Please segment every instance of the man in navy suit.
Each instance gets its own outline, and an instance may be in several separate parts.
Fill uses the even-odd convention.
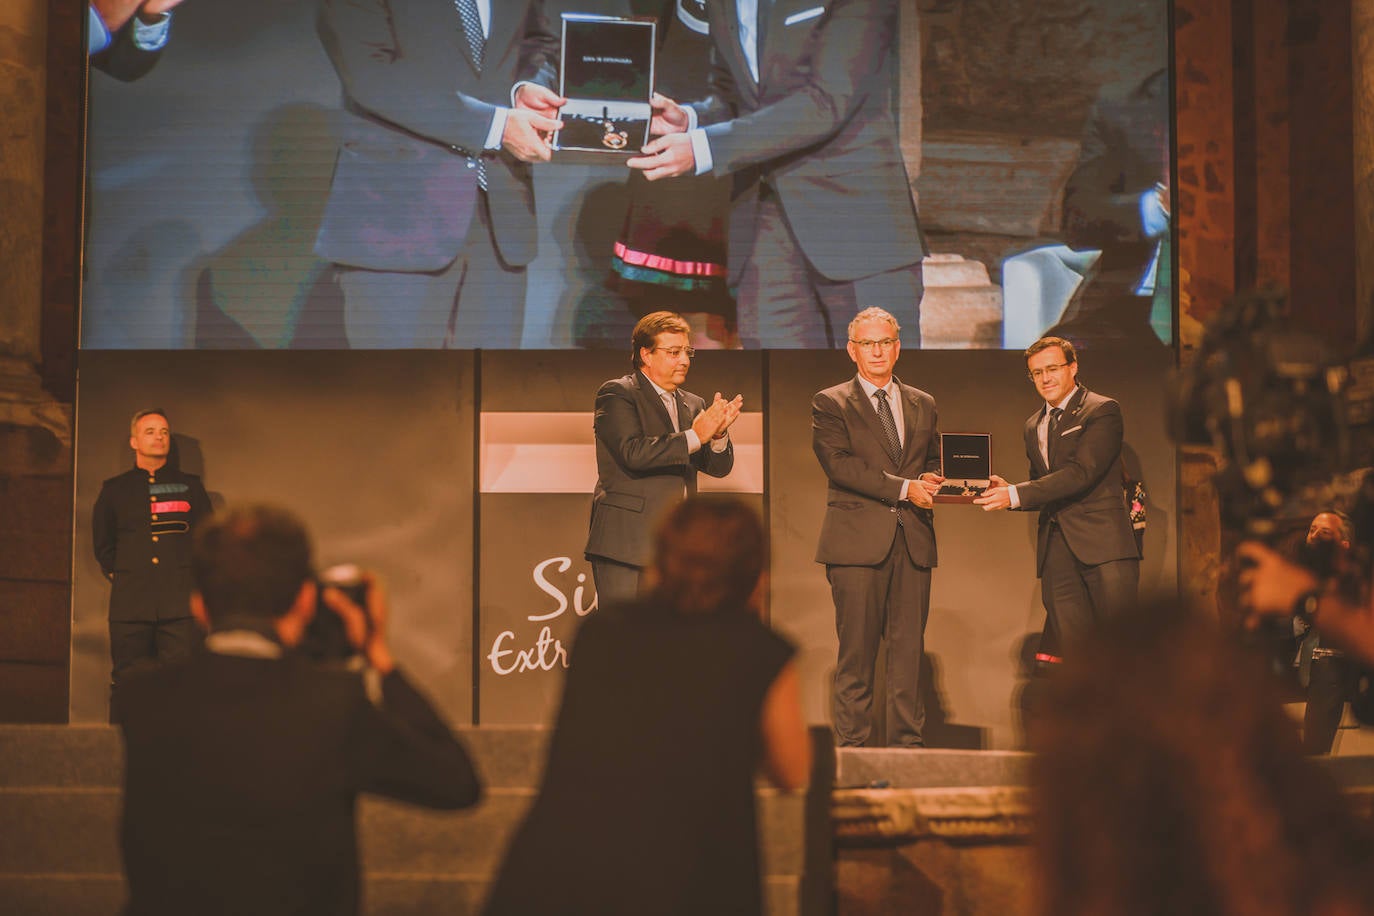
[[[863,302],[883,302],[906,329],[908,344],[919,347],[920,266],[925,247],[900,150],[892,104],[898,0],[723,0],[706,4],[713,47],[710,96],[686,107],[656,95],[653,131],[662,134],[627,163],[654,180],[686,174],[732,175],[735,183],[729,233],[729,283],[737,288],[740,335],[746,346],[825,348],[845,345],[846,328]]]
[[[1067,655],[1103,620],[1122,613],[1134,605],[1139,576],[1139,553],[1124,489],[1120,462],[1125,428],[1117,401],[1086,389],[1077,382],[1078,366],[1074,345],[1063,338],[1043,337],[1025,351],[1029,376],[1045,404],[1027,419],[1024,434],[1031,479],[1013,486],[994,474],[992,484],[975,502],[988,511],[1006,509],[1039,510],[1036,571],[1042,582],[1042,599],[1063,653]]]
[[[643,317],[632,334],[632,373],[603,383],[596,395],[594,427],[598,474],[585,553],[591,564],[599,603],[633,598],[639,590],[640,578],[652,552],[652,531],[665,510],[696,490],[697,473],[723,478],[732,470],[734,453],[727,431],[742,409],[742,395],[727,401],[717,392],[710,406],[700,397],[682,389],[695,350],[689,345],[690,328],[684,317],[661,310]]]
[[[337,278],[343,295],[345,331],[352,346],[377,348],[466,347],[518,348],[521,342],[527,266],[536,254],[536,226],[530,163],[551,158],[547,133],[562,124],[546,116],[554,73],[549,61],[558,43],[546,24],[541,0],[321,0],[319,35],[343,86],[346,117],[329,197],[315,246],[316,254],[338,265]],[[512,91],[518,80],[533,80]]]
[[[900,382],[892,373],[901,350],[900,325],[890,313],[875,307],[860,312],[848,327],[848,352],[858,371],[855,378],[817,393],[812,403],[813,449],[829,481],[826,510],[815,559],[825,565],[835,607],[839,645],[834,684],[834,726],[841,746],[861,746],[869,741],[873,725],[872,704],[877,654],[882,638],[887,643],[887,743],[893,746],[923,746],[924,706],[918,691],[932,572],[937,563],[932,507],[934,493],[942,482],[936,402],[928,393]]]

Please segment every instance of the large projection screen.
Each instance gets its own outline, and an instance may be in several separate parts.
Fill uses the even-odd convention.
[[[859,280],[919,257],[922,234],[928,254],[918,324],[926,347],[1020,349],[1052,327],[1079,341],[1172,342],[1169,158],[1168,0],[972,0],[935,4],[888,0],[777,0],[787,41],[857,42],[816,57],[818,73],[783,102],[741,110],[739,146],[769,146],[728,174],[646,181],[619,156],[561,152],[529,171],[494,153],[485,157],[492,234],[509,270],[491,283],[461,277],[482,210],[468,156],[455,143],[486,143],[491,104],[510,105],[510,76],[520,76],[518,24],[500,2],[480,85],[464,51],[451,0],[238,0],[234,4],[193,0],[176,8],[168,41],[151,71],[128,82],[97,55],[89,92],[89,185],[81,341],[84,349],[549,348],[621,347],[636,317],[663,306],[694,315],[704,344],[774,348],[817,340],[796,328],[821,313],[824,342],[843,346],[843,327],[854,308],[878,303],[907,318],[909,346],[916,344],[916,302],[798,303],[780,325],[737,334],[764,295],[739,282],[760,237],[754,213],[761,195],[774,194],[806,263],[822,282]],[[712,94],[711,57],[734,54],[733,36],[706,35],[702,0],[548,0],[541,8],[554,35],[562,12],[654,15],[660,22],[656,88],[685,102]],[[788,117],[814,121],[817,112],[835,112],[830,134],[818,140]],[[483,100],[479,140],[463,110],[471,97]],[[761,93],[796,74],[769,74],[766,61]],[[759,264],[776,260],[772,247],[757,252]]]

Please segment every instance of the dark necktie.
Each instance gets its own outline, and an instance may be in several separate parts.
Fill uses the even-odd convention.
[[[480,74],[482,70],[486,40],[483,31],[476,0],[454,0],[460,18],[470,59],[475,69]],[[476,169],[479,188],[487,190],[487,177],[484,163],[479,153],[472,160]]]
[[[1050,462],[1050,457],[1054,451],[1056,434],[1063,412],[1063,408],[1051,408],[1047,428],[1045,454],[1046,465],[1048,466]]]
[[[884,434],[884,448],[894,465],[900,465],[901,447],[894,416],[888,403],[888,392],[884,389],[878,389],[875,393],[877,400],[877,412]]]
[[[471,61],[475,69],[480,73],[482,69],[485,45],[485,38],[478,9],[476,0],[455,0],[457,10],[462,24]]]

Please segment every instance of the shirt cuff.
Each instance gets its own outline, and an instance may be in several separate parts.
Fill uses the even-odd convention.
[[[156,22],[149,24],[139,19],[136,14],[132,21],[133,25],[133,38],[136,48],[147,51],[154,51],[162,49],[167,43],[169,37],[171,16],[171,12],[161,13],[161,18]]]
[[[111,44],[111,36],[99,13],[92,7],[88,7],[88,54],[93,55],[105,50]]]
[[[1008,485],[1008,492],[1010,503],[1010,508],[1015,509],[1020,509],[1020,502],[1016,486],[1014,485]]]
[[[907,500],[909,489],[914,482],[909,479],[904,479],[899,494],[898,501]]]
[[[495,111],[491,128],[488,133],[483,148],[490,150],[497,150],[501,148],[508,116],[510,112],[509,108],[497,107]]]
[[[688,133],[696,163],[695,174],[702,175],[710,172],[713,167],[713,160],[705,130],[700,128],[690,128]]]
[[[1143,235],[1148,238],[1156,238],[1162,235],[1167,231],[1169,223],[1169,217],[1160,199],[1158,187],[1153,187],[1139,195],[1139,210]]]
[[[701,448],[701,441],[694,429],[689,428],[685,433],[686,440],[688,445],[689,454],[694,454]]]
[[[718,438],[713,437],[710,441],[710,447],[713,452],[720,453],[724,452],[729,446],[728,432],[727,434]]]

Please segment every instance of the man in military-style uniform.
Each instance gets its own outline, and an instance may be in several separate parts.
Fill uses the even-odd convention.
[[[135,467],[104,482],[93,511],[93,542],[95,555],[105,576],[113,583],[108,611],[113,685],[116,689],[124,676],[137,667],[165,663],[188,656],[201,636],[189,609],[191,532],[212,510],[199,476],[183,473],[168,463],[171,440],[167,416],[160,408],[138,411],[131,423],[130,445],[135,455]]]

